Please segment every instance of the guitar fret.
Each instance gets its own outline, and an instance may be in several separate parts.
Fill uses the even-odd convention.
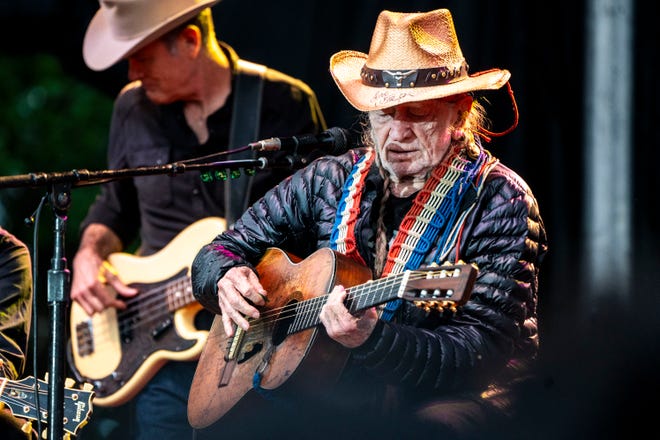
[[[320,312],[320,307],[314,307],[314,303],[317,298],[312,298],[314,299],[299,302],[295,305],[294,310],[295,318],[289,329],[288,333],[292,334],[305,329],[310,328],[319,323],[318,318],[318,312]]]
[[[195,299],[192,293],[192,286],[190,278],[186,276],[167,284],[166,287],[166,298],[169,311],[175,311],[184,306],[196,300]]]
[[[377,305],[403,295],[407,281],[410,275],[410,270],[403,273],[389,276],[383,279],[373,281],[347,289],[348,293],[346,303],[347,307],[352,314],[369,307]],[[317,325],[321,323],[319,316],[322,307],[327,300],[327,295],[321,295],[296,303],[293,309],[294,319],[287,331],[289,335]]]
[[[320,312],[323,306],[327,301],[327,295],[324,295],[314,298],[314,301],[310,301],[309,307],[310,309],[309,318],[309,326],[315,326],[320,324]]]

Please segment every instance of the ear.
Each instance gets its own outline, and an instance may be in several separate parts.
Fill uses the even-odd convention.
[[[462,94],[454,103],[457,112],[456,117],[453,121],[453,125],[456,127],[463,126],[468,115],[471,109],[473,101],[473,97],[468,94]]]
[[[473,101],[473,97],[469,94],[465,93],[467,94],[462,95],[462,96],[456,103],[458,109],[461,113],[465,112],[469,112],[471,109]]]
[[[188,54],[193,58],[197,56],[201,49],[202,43],[201,30],[196,26],[191,24],[184,28],[179,34],[178,38],[180,45],[180,49],[184,51]]]

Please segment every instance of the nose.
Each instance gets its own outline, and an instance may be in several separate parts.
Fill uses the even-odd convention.
[[[390,126],[389,137],[394,141],[404,141],[409,138],[412,134],[412,132],[409,121],[402,117],[401,112],[396,112],[392,120]]]

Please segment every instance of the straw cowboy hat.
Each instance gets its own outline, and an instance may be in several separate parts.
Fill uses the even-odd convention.
[[[462,93],[479,90],[499,89],[508,81],[510,74],[507,70],[495,69],[468,75],[468,66],[460,49],[450,12],[444,8],[422,13],[401,13],[384,11],[379,14],[368,54],[347,50],[336,53],[330,58],[330,71],[337,85],[350,104],[362,111],[378,110],[404,103],[440,98]]]
[[[110,67],[123,58],[127,56],[192,18],[202,10],[218,2],[220,0],[99,0],[100,8],[93,17],[84,36],[83,47],[83,59],[90,69],[100,71]]]

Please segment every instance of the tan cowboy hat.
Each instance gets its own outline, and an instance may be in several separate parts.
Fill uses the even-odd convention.
[[[84,37],[83,46],[83,59],[90,69],[100,71],[110,67],[123,58],[151,42],[190,19],[202,10],[218,2],[220,0],[99,0],[100,8],[91,20]]]
[[[347,50],[336,53],[330,58],[330,71],[337,85],[350,104],[362,111],[378,110],[404,103],[434,99],[479,90],[500,89],[508,80],[511,74],[506,70],[494,69],[468,76],[468,67],[458,43],[451,14],[446,8],[422,13],[402,13],[383,11],[379,14],[368,54]]]

